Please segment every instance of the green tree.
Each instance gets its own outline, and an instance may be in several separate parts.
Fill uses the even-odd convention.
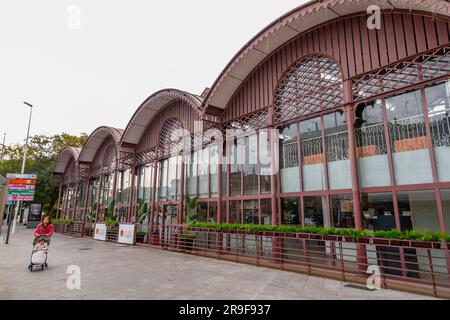
[[[63,134],[47,136],[43,134],[31,136],[29,142],[27,153],[26,169],[26,173],[37,174],[37,182],[35,196],[35,202],[43,204],[44,210],[48,213],[52,213],[56,204],[59,190],[57,186],[52,180],[52,170],[57,157],[62,150],[66,147],[82,147],[88,137],[84,133],[78,136],[62,133]],[[13,144],[5,148],[4,160],[0,162],[0,174],[5,175],[9,173],[20,173],[23,156],[23,145],[19,144]]]

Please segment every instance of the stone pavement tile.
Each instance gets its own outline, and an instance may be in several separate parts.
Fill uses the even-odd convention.
[[[66,237],[59,235],[55,235],[49,254],[50,269],[43,272],[28,273],[27,268],[31,246],[32,232],[24,231],[13,237],[10,247],[0,244],[1,257],[0,262],[0,299],[116,299],[191,299],[200,300],[221,299],[225,300],[236,299],[242,300],[251,299],[335,299],[358,298],[370,299],[395,297],[399,299],[413,299],[417,296],[391,291],[374,294],[363,290],[343,288],[341,282],[306,275],[208,258],[176,253],[143,247],[130,247],[84,239]],[[67,272],[68,265],[78,265],[81,269],[82,287],[80,291],[71,291],[66,288]],[[42,291],[42,283],[46,283],[46,291]]]

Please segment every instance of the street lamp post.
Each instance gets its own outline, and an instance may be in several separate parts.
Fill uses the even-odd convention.
[[[6,145],[5,146],[6,140],[6,133],[4,133],[2,148],[2,152],[1,154],[0,161],[3,161],[4,157],[4,156]]]
[[[29,107],[30,107],[30,112],[28,125],[26,141],[24,148],[23,160],[22,163],[21,174],[25,174],[26,161],[28,145],[30,129],[31,125],[33,107],[30,103],[26,102],[23,103]],[[18,200],[16,207],[13,224],[12,233],[14,234],[16,233],[16,229],[17,217],[20,210],[21,204],[20,200],[19,202]]]

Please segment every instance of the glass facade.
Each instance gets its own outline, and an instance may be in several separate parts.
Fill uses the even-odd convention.
[[[82,217],[86,196],[89,208],[98,207],[99,219],[104,219],[111,200],[116,199],[116,212],[122,222],[137,214],[141,203],[155,203],[155,207],[177,206],[181,217],[185,196],[198,198],[197,212],[201,221],[217,222],[221,212],[222,222],[269,225],[276,216],[277,224],[387,230],[448,231],[450,227],[449,191],[450,173],[450,81],[441,76],[434,82],[430,80],[429,75],[418,72],[417,79],[405,86],[394,76],[383,81],[372,75],[366,75],[373,82],[362,85],[366,78],[342,79],[340,67],[330,58],[319,54],[301,58],[286,71],[276,88],[273,105],[257,108],[249,113],[219,117],[211,124],[218,127],[226,141],[223,146],[206,136],[197,141],[193,132],[186,136],[193,150],[185,151],[173,133],[179,134],[184,124],[173,115],[162,125],[158,144],[147,150],[152,155],[147,163],[140,158],[137,168],[129,163],[119,168],[109,165],[91,176],[88,184],[66,183],[62,189],[61,211],[66,210],[78,220]],[[343,80],[350,84],[344,93]],[[146,136],[146,143],[153,140]]]

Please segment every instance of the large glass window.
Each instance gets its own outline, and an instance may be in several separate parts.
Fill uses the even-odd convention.
[[[297,198],[284,198],[281,200],[282,214],[281,213],[282,220],[282,224],[285,225],[301,225],[301,218],[299,210],[299,199]]]
[[[325,115],[324,117],[325,135],[326,135],[325,139],[327,154],[328,175],[329,187],[331,190],[344,189],[350,189],[352,186],[350,164],[348,152],[349,152],[349,145],[347,125],[345,121],[345,114],[342,110],[334,113]]]
[[[210,152],[210,196],[213,197],[217,197],[218,195],[218,182],[219,184],[218,175],[218,171],[219,157],[218,148],[217,146],[213,146],[209,148]]]
[[[446,233],[450,234],[450,189],[446,189],[448,190],[442,190],[441,193],[442,204],[443,208],[445,225],[446,229]]]
[[[204,202],[201,202],[197,204],[197,208],[198,220],[200,222],[207,222],[208,218],[208,203]]]
[[[177,174],[179,170],[178,165],[178,157],[176,156],[169,159],[168,160],[168,170],[167,174],[168,176],[167,189],[168,191],[167,196],[167,200],[171,201],[175,200],[177,193],[178,179]]]
[[[321,117],[311,119],[300,123],[301,154],[304,191],[308,191],[325,190],[325,182],[324,169],[325,157],[322,142],[322,132]]]
[[[196,197],[197,195],[197,183],[198,173],[197,169],[198,159],[198,152],[193,152],[188,156],[188,160],[186,165],[186,169],[187,191],[187,195],[191,197]]]
[[[413,230],[421,232],[428,231],[433,231],[437,232],[440,231],[440,226],[437,214],[435,192],[430,190],[431,191],[414,191],[398,192],[398,202],[401,227],[402,231],[409,230]]]
[[[244,224],[253,224],[258,225],[259,223],[259,204],[258,200],[247,200],[245,201],[244,202],[244,208],[243,206],[244,214]]]
[[[360,186],[364,188],[371,187],[386,186],[391,185],[389,162],[387,149],[385,129],[383,119],[382,100],[376,100],[359,106],[356,110],[355,137],[357,147],[356,152],[358,159],[358,163]]]
[[[271,199],[262,199],[260,200],[261,220],[261,224],[264,225],[271,225],[272,223],[272,216],[271,211],[272,213],[271,206]]]
[[[258,140],[257,135],[252,135],[244,137],[244,154],[243,173],[244,191],[244,195],[254,195],[258,194],[258,176],[259,178],[258,169]]]
[[[328,226],[327,206],[326,197],[324,196],[308,196],[304,198],[304,210],[305,220],[304,222],[305,226],[317,226],[319,227]]]
[[[159,177],[158,182],[159,180],[158,193],[158,201],[167,201],[168,197],[168,187],[167,180],[169,163],[167,159],[159,162]]]
[[[438,175],[440,182],[446,182],[450,181],[450,99],[450,80],[446,80],[448,81],[426,88],[426,96],[430,123],[432,135],[432,140],[433,144]]]
[[[238,196],[242,195],[241,181],[241,177],[243,157],[243,148],[245,144],[245,139],[241,138],[236,138],[230,143],[228,143],[229,151],[230,175],[229,173],[230,196]]]
[[[259,150],[260,172],[260,178],[261,194],[269,194],[271,191],[271,158],[270,141],[269,132],[266,130],[261,130],[259,133]]]
[[[230,201],[229,204],[229,219],[231,224],[241,224],[241,201]]]
[[[352,195],[334,195],[330,197],[332,218],[333,227],[340,228],[355,228],[355,223],[353,207],[353,200]]]
[[[218,219],[218,211],[217,202],[210,202],[209,205],[209,222],[216,223],[218,222],[217,217]]]
[[[433,179],[428,147],[428,141],[426,135],[426,129],[422,110],[421,95],[419,90],[416,90],[386,99],[386,103],[393,154],[394,170],[397,185],[405,185],[425,183],[432,183]]]
[[[280,174],[281,186],[282,193],[299,192],[300,190],[299,167],[298,137],[298,133],[297,130],[298,126],[297,124],[293,124],[280,130],[280,155],[281,159],[280,164],[281,170]]]
[[[209,196],[209,160],[210,152],[208,148],[201,150],[198,151],[199,157],[199,197],[202,198],[208,198]]]
[[[391,193],[363,193],[361,196],[361,203],[363,218],[363,228],[369,230],[375,230],[373,231],[382,230],[389,231],[397,228],[396,223],[394,208],[393,198]]]

